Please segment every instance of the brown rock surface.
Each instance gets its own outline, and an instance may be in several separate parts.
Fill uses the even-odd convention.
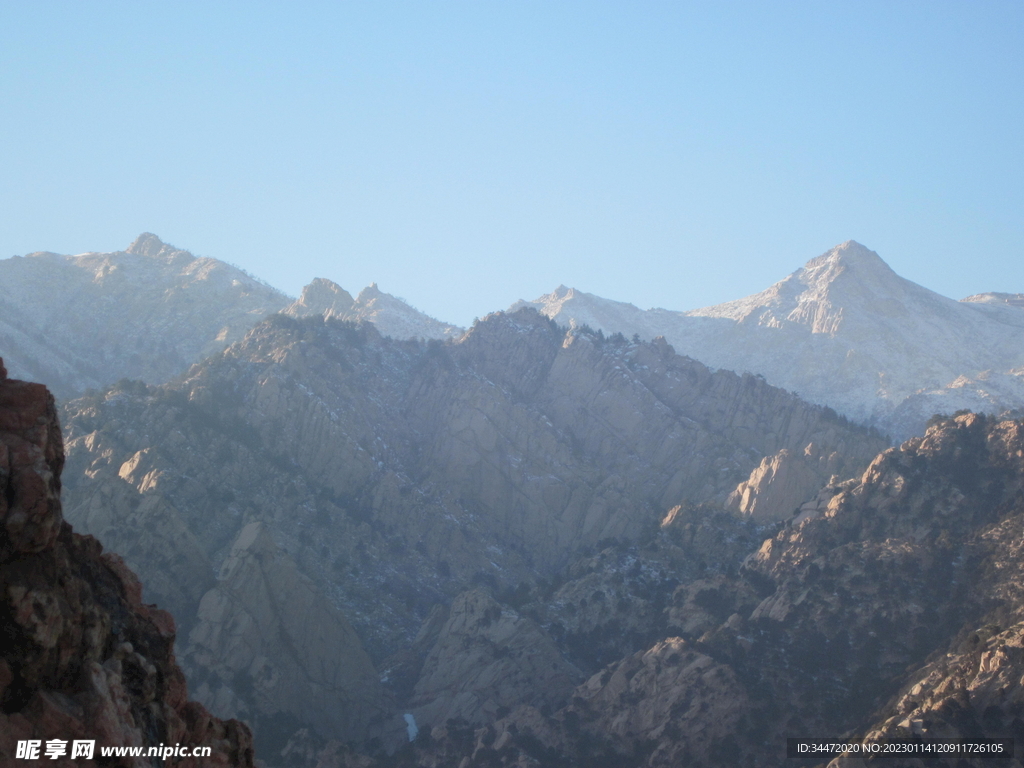
[[[785,449],[763,459],[747,480],[739,484],[726,501],[726,506],[761,523],[791,518],[799,507],[822,488],[822,477],[838,475],[844,468],[846,463],[838,450],[826,456],[820,456],[814,444],[810,442],[803,451],[795,452]]]
[[[9,380],[0,360],[0,584],[0,619],[4,640],[0,657],[0,766],[24,765],[15,755],[19,739],[95,739],[98,752],[101,746],[154,746],[161,743],[212,747],[211,758],[168,759],[167,763],[188,766],[253,766],[251,736],[244,724],[212,718],[202,706],[187,700],[184,678],[173,657],[174,622],[168,613],[141,603],[141,585],[116,554],[104,554],[96,539],[76,535],[62,519],[59,485],[64,453],[53,399],[43,385]],[[143,765],[147,760],[124,757],[109,760],[112,765]],[[72,765],[67,755],[54,764]],[[77,760],[74,764],[99,764]]]

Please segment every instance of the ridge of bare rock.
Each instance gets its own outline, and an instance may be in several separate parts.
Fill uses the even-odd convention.
[[[415,309],[403,300],[381,291],[375,283],[362,290],[356,299],[335,283],[322,278],[318,278],[304,288],[299,300],[283,311],[287,314],[296,317],[308,317],[314,315],[323,315],[345,321],[358,322],[365,321],[373,323],[382,335],[398,339],[414,338],[431,339],[457,338],[464,333],[464,329],[437,320]]]

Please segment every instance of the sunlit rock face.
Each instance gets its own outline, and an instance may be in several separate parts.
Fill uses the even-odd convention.
[[[965,409],[994,413],[1024,407],[1024,317],[1019,294],[978,294],[958,303],[900,277],[874,252],[851,240],[835,247],[761,293],[719,305],[684,312],[661,309],[643,310],[562,286],[529,304],[561,323],[577,322],[609,333],[618,332],[650,339],[662,334],[679,351],[714,367],[761,374],[772,384],[794,391],[809,401],[827,405],[853,420],[872,424],[899,439],[922,433],[930,415]]]
[[[252,734],[242,723],[215,719],[199,704],[188,701],[184,676],[174,660],[175,623],[169,613],[141,602],[141,585],[119,556],[105,552],[93,537],[77,535],[63,519],[60,495],[64,452],[53,398],[43,385],[8,379],[0,359],[0,606],[4,640],[0,647],[0,766],[25,765],[17,753],[19,740],[62,740],[67,750],[59,764],[70,765],[73,740],[93,740],[96,758],[101,747],[175,745],[210,746],[210,758],[169,759],[166,763],[187,766],[253,766]],[[109,763],[128,766],[142,763],[137,758],[117,758]]]

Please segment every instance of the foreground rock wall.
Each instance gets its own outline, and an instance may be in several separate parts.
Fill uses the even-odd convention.
[[[43,385],[10,380],[0,359],[0,685],[0,766],[26,765],[16,754],[18,740],[95,740],[97,758],[100,746],[146,746],[157,745],[210,746],[211,757],[170,759],[164,764],[187,766],[253,766],[249,728],[234,720],[224,722],[213,717],[200,705],[188,701],[185,680],[172,655],[176,627],[169,613],[141,603],[141,585],[117,555],[105,554],[95,538],[75,534],[61,516],[60,475],[65,457],[53,398]],[[105,765],[146,765],[141,758],[107,758]],[[66,757],[52,761],[53,765],[94,764]]]

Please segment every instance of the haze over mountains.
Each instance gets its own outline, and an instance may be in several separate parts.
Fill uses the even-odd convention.
[[[785,765],[779,745],[785,737],[847,733],[1024,736],[1023,579],[1019,554],[1024,491],[1024,423],[966,414],[940,419],[896,449],[877,431],[835,412],[860,408],[878,425],[919,424],[919,404],[944,403],[970,389],[990,407],[1018,406],[1024,302],[1015,294],[987,294],[956,303],[899,278],[873,252],[844,243],[756,297],[691,312],[647,311],[562,288],[539,303],[489,315],[463,333],[370,286],[355,298],[334,282],[317,278],[294,301],[225,264],[199,259],[144,234],[125,252],[67,257],[36,255],[0,263],[21,303],[6,306],[0,339],[25,369],[55,372],[68,392],[99,385],[61,406],[67,459],[52,460],[47,482],[55,498],[60,470],[67,520],[125,558],[155,600],[178,619],[177,652],[193,695],[218,718],[238,717],[253,726],[257,757],[271,768],[496,767]],[[0,434],[0,483],[19,483],[21,437]],[[0,538],[20,535],[26,510],[0,497]],[[4,700],[5,713],[32,719],[19,681]],[[697,346],[740,369],[772,364],[771,370],[739,373],[695,360]],[[776,375],[820,392],[826,408],[772,383]],[[26,666],[48,654],[39,638],[24,641]],[[61,305],[81,314],[83,327],[59,330]],[[954,375],[966,383],[929,393],[930,382]],[[49,419],[47,444],[57,458],[56,421]],[[60,525],[60,506],[49,506],[51,527]]]
[[[562,323],[577,322],[600,330],[650,338],[662,335],[681,352],[714,367],[761,374],[771,383],[796,392],[808,400],[830,406],[853,420],[872,424],[900,439],[920,432],[930,415],[965,409],[997,413],[1024,406],[1024,308],[1019,294],[982,294],[956,302],[897,276],[876,253],[851,240],[824,254],[761,293],[724,304],[683,312],[660,309],[646,310],[563,287],[533,302],[521,302]]]
[[[686,311],[643,309],[562,286],[537,300],[516,302],[511,309],[529,305],[563,325],[572,323],[649,340],[663,335],[678,351],[713,367],[763,375],[767,381],[900,439],[921,432],[930,415],[966,409],[996,413],[1024,407],[1024,299],[1021,294],[986,292],[956,302],[899,277],[873,252],[851,240],[827,252],[761,293],[715,306]],[[159,384],[185,371],[192,364],[238,340],[262,318],[279,310],[296,317],[327,314],[342,320],[373,322],[382,334],[396,338],[456,339],[465,330],[430,317],[371,285],[354,298],[344,288],[322,277],[311,281],[297,301],[216,259],[194,257],[146,232],[122,252],[73,256],[39,253],[0,261],[0,335],[12,374],[46,381],[63,398],[128,377]]]
[[[0,260],[0,341],[11,376],[46,382],[58,397],[65,398],[127,378],[160,384],[241,338],[266,315],[286,310],[298,316],[328,311],[341,319],[374,321],[386,333],[401,337],[445,338],[455,329],[426,316],[371,285],[355,299],[330,281],[315,280],[297,301],[233,266],[209,257],[199,257],[164,243],[153,234],[143,233],[125,251],[67,256],[44,252]]]

